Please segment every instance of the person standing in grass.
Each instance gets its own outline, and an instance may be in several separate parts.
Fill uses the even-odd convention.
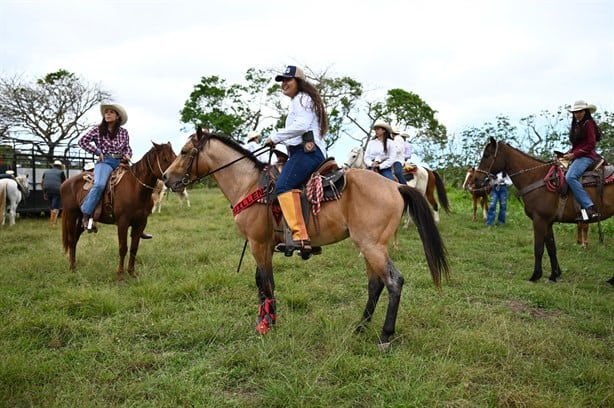
[[[63,165],[61,161],[55,159],[51,169],[45,171],[43,174],[41,183],[45,198],[50,201],[50,225],[56,225],[59,212],[61,207],[60,186],[66,179],[66,175],[63,170]]]

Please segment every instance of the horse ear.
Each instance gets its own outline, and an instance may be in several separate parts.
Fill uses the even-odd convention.
[[[151,141],[151,142],[155,148],[159,148],[160,145],[156,143],[153,141]]]
[[[496,144],[496,139],[495,141],[494,137],[490,136],[492,137],[489,137],[489,143],[492,144]]]

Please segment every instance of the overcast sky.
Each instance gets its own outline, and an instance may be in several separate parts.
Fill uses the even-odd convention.
[[[0,75],[24,74],[34,79],[63,68],[110,91],[129,113],[128,128],[137,160],[151,147],[149,141],[173,142],[176,152],[186,139],[178,115],[193,87],[204,76],[218,75],[229,83],[241,83],[247,68],[283,69],[286,64],[307,65],[315,71],[327,70],[334,76],[351,76],[376,93],[397,87],[417,94],[438,112],[437,118],[452,133],[491,121],[500,113],[514,120],[584,99],[603,110],[614,111],[614,0],[603,0],[419,1],[407,0],[347,1],[333,0],[283,1],[223,0],[147,0],[96,1],[0,0]],[[353,144],[348,141],[332,151],[337,158],[344,157]],[[91,120],[98,122],[97,112]]]

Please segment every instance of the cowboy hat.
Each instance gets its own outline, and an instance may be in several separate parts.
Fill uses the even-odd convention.
[[[247,141],[245,142],[250,142],[251,140],[260,138],[262,134],[256,131],[250,131],[247,135],[245,140]]]
[[[126,110],[121,106],[122,105],[111,103],[107,103],[109,104],[101,104],[100,109],[101,113],[104,118],[105,109],[111,109],[115,111],[119,116],[120,120],[119,121],[119,126],[122,126],[127,123],[128,117]]]
[[[53,162],[53,166],[57,166],[62,167],[63,164],[62,163],[60,160],[56,160]]]
[[[383,121],[379,120],[377,121],[376,121],[372,127],[374,129],[379,127],[385,129],[389,134],[393,134],[393,131],[390,125]]]
[[[283,74],[280,74],[275,77],[275,82],[280,82],[285,79],[298,78],[305,80],[306,78],[304,73],[302,69],[296,66],[288,65],[290,66],[287,66]]]
[[[595,105],[591,104],[589,104],[583,100],[579,100],[574,103],[574,105],[567,111],[571,112],[571,113],[588,109],[590,113],[594,113],[597,109]]]
[[[94,170],[95,166],[95,163],[93,162],[89,162],[85,164],[83,168],[84,171],[89,171]]]

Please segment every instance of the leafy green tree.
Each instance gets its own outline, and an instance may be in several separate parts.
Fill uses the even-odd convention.
[[[32,148],[39,154],[47,156],[50,161],[55,155],[56,148],[64,146],[64,154],[74,146],[75,141],[89,125],[84,123],[84,115],[103,100],[110,99],[111,94],[95,84],[89,84],[73,73],[61,69],[56,72],[50,73],[32,83],[19,77],[0,78],[0,126],[3,130],[3,141],[11,144],[17,148]]]

